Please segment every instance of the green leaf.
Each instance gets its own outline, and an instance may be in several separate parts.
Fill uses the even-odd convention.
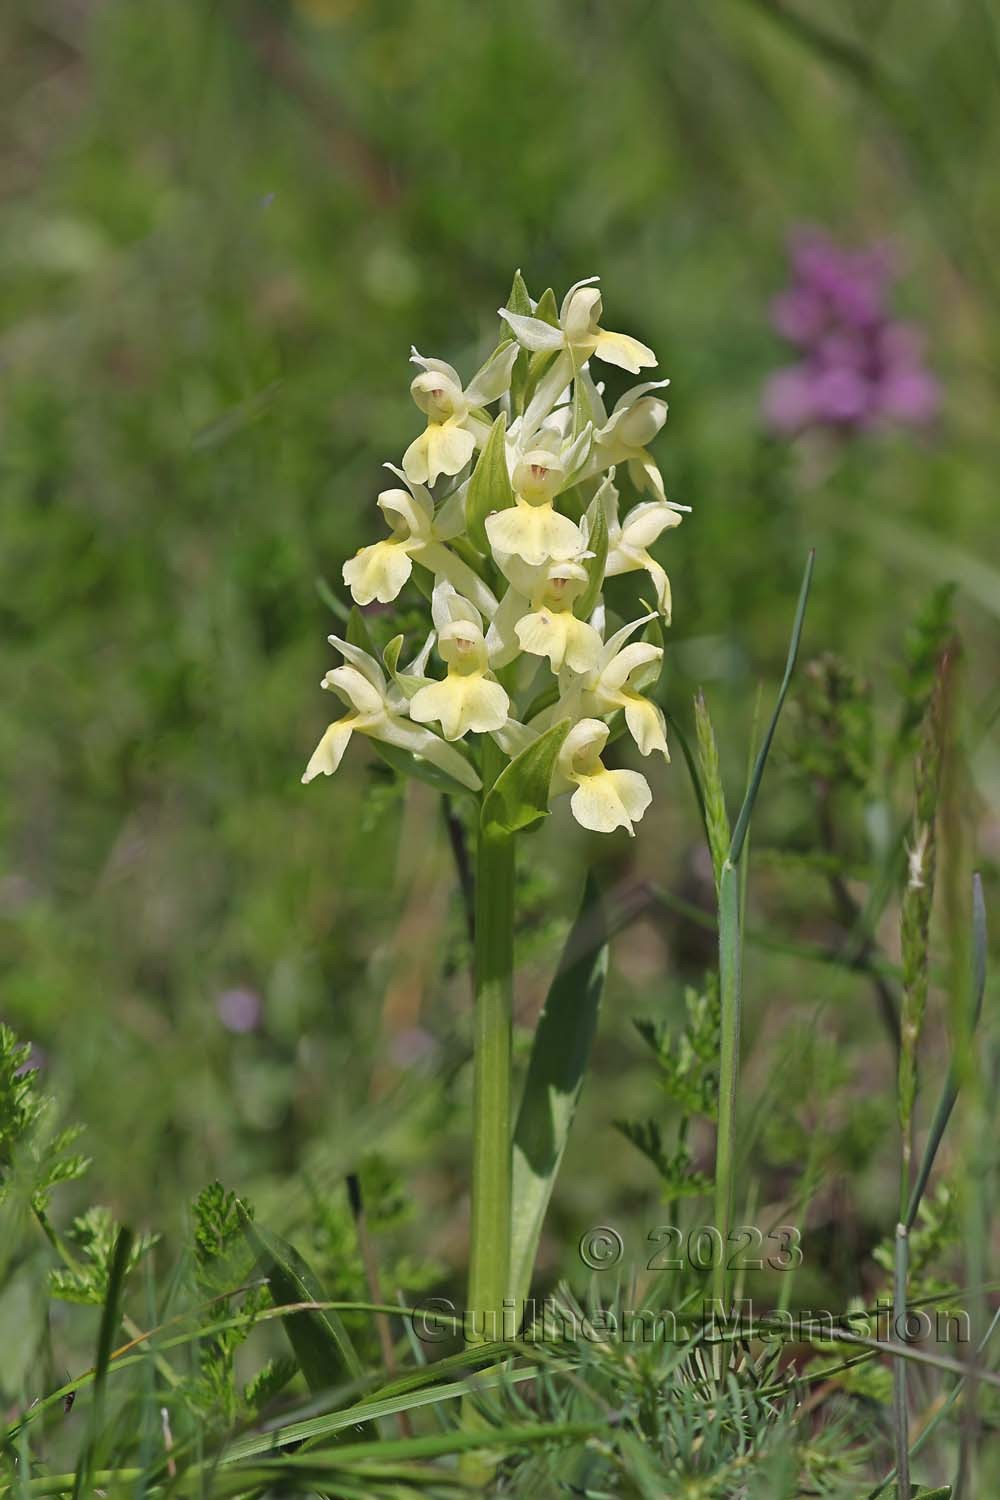
[[[521,348],[511,373],[510,394],[513,411],[519,414],[523,412],[525,391],[527,382],[529,366],[529,352]],[[506,306],[509,311],[522,316],[532,316],[532,306],[530,297],[520,271],[515,272],[511,291]],[[501,322],[501,337],[508,337],[510,331],[508,325]]]
[[[558,305],[553,291],[550,286],[543,293],[534,312],[534,316],[554,327],[559,327],[559,316]]]
[[[588,573],[588,582],[584,592],[577,601],[574,612],[580,620],[587,620],[595,607],[603,585],[609,542],[607,522],[603,504],[595,504],[591,518],[587,549],[595,554],[584,563]]]
[[[100,1323],[95,1364],[93,1397],[75,1474],[73,1500],[92,1493],[91,1476],[94,1468],[97,1447],[103,1440],[104,1392],[115,1336],[121,1321],[124,1286],[132,1254],[133,1238],[132,1231],[123,1225],[118,1232],[111,1256],[106,1295]]]
[[[525,404],[536,389],[539,382],[556,356],[556,350],[539,350],[531,353],[528,361],[526,382],[522,399]],[[548,288],[542,295],[534,311],[534,316],[554,327],[559,327],[558,308],[552,288]]]
[[[378,654],[369,631],[366,620],[356,604],[351,609],[347,622],[346,638],[349,643],[360,649],[365,651],[377,660]]]
[[[383,650],[382,655],[383,664],[391,677],[395,678],[397,675],[399,659],[404,642],[403,634],[397,634],[387,644]]]
[[[551,781],[560,749],[570,727],[567,720],[554,725],[512,760],[499,775],[484,800],[481,814],[483,831],[489,835],[508,835],[535,827],[547,815]]]
[[[522,316],[532,316],[532,308],[530,296],[519,268],[514,275],[510,294],[506,304],[507,310]],[[509,337],[509,329],[506,323],[501,323],[501,337]]]
[[[42,1219],[45,1214],[52,1189],[59,1183],[76,1179],[84,1174],[89,1164],[88,1157],[69,1153],[69,1148],[82,1132],[82,1126],[70,1127],[54,1132],[48,1127],[54,1101],[39,1091],[39,1071],[31,1065],[31,1044],[21,1042],[8,1026],[0,1023],[0,1203],[4,1203],[15,1189]]]
[[[921,1161],[912,1190],[904,1222],[909,1231],[915,1222],[933,1165],[959,1093],[960,1085],[960,1070],[953,1056],[931,1124]],[[971,1008],[967,1021],[968,1035],[961,1040],[968,1045],[980,1020],[986,981],[987,939],[986,915],[981,876],[976,872],[973,877],[973,910]]]
[[[485,529],[485,521],[490,512],[510,507],[515,502],[507,467],[505,442],[506,430],[506,417],[502,412],[495,420],[489,436],[480,454],[470,480],[466,503],[466,518],[469,537],[481,552],[488,553],[489,547]]]
[[[537,1027],[514,1136],[513,1154],[511,1294],[518,1302],[528,1295],[533,1267],[544,1218],[573,1121],[597,1025],[600,1000],[608,965],[607,927],[598,889],[592,875],[588,875],[579,912],[570,932]]]
[[[299,1366],[310,1389],[314,1393],[325,1392],[340,1385],[347,1379],[358,1379],[364,1372],[342,1320],[336,1311],[314,1309],[294,1313],[283,1319],[283,1324]],[[266,1275],[275,1305],[281,1306],[330,1300],[307,1263],[291,1245],[261,1229],[240,1204],[242,1230]]]
[[[101,1305],[107,1301],[114,1261],[122,1231],[107,1207],[96,1204],[74,1219],[62,1242],[67,1265],[51,1269],[49,1275],[49,1291],[53,1298],[82,1304]],[[127,1270],[131,1271],[158,1241],[159,1235],[144,1234],[133,1239]]]
[[[417,757],[404,749],[370,738],[368,742],[381,760],[399,774],[421,781],[438,791],[453,797],[474,795],[468,787],[431,762]]]
[[[680,1141],[672,1153],[665,1147],[659,1122],[653,1119],[639,1120],[616,1119],[613,1123],[618,1131],[651,1163],[659,1177],[662,1197],[665,1202],[710,1194],[713,1182],[710,1177],[694,1168],[692,1157],[686,1142]]]
[[[647,622],[642,634],[642,640],[660,649],[664,649],[664,635],[661,618],[653,606],[649,605],[643,600],[644,606],[655,616]]]

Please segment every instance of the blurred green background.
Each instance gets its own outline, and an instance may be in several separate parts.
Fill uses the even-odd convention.
[[[988,0],[918,6],[895,0],[454,4],[444,0],[143,0],[8,0],[0,16],[0,372],[0,829],[0,1015],[36,1044],[64,1116],[84,1120],[94,1166],[87,1189],[134,1223],[176,1229],[192,1193],[213,1176],[272,1205],[294,1233],[305,1183],[334,1184],[375,1142],[402,1174],[421,1213],[413,1250],[454,1270],[464,1257],[469,1015],[464,927],[443,822],[429,793],[392,787],[357,745],[335,780],[303,789],[298,776],[328,718],[319,689],[343,559],[380,532],[373,499],[420,421],[408,395],[410,343],[470,371],[496,339],[496,314],[520,265],[533,294],[600,272],[608,322],[653,344],[670,379],[671,416],[656,448],[670,497],[694,508],[661,549],[675,589],[663,701],[684,725],[698,684],[709,694],[734,802],[743,778],[758,682],[771,703],[807,546],[819,552],[804,653],[840,652],[873,683],[877,716],[892,721],[905,632],[935,584],[956,579],[969,717],[989,715],[1000,631],[996,543],[1000,17]],[[786,234],[805,221],[852,245],[890,238],[904,261],[895,307],[924,326],[945,403],[936,430],[815,446],[774,441],[760,427],[761,383],[788,356],[768,325],[768,301],[786,283]],[[629,1016],[674,1013],[683,982],[711,961],[711,933],[649,911],[618,943],[592,1080],[555,1205],[545,1267],[565,1266],[588,1223],[655,1224],[656,1179],[610,1123],[657,1105],[655,1079]],[[805,1065],[781,1050],[798,1021],[837,1052],[836,1116],[870,1104],[869,1144],[826,1208],[880,1224],[894,1152],[869,1153],[891,1116],[892,1065],[866,980],[755,948],[749,967],[747,1087],[758,1101]],[[521,1016],[531,1022],[590,851],[622,890],[645,878],[696,904],[706,898],[697,811],[676,752],[636,843],[589,844],[562,812],[524,851]],[[809,842],[808,814],[779,748],[764,794],[751,911],[778,935],[825,937],[822,891],[776,874],[766,847]],[[971,736],[980,857],[990,886],[999,852],[997,740]]]

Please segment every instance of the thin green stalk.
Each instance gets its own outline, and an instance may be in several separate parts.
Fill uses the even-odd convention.
[[[723,1252],[713,1274],[713,1298],[725,1308],[727,1279],[726,1266],[733,1197],[737,1090],[742,992],[742,910],[740,868],[756,798],[773,738],[796,664],[816,554],[809,551],[791,633],[784,674],[766,734],[755,759],[748,786],[718,882],[719,932],[719,961],[721,1024],[719,1106],[716,1148],[715,1197],[715,1226],[722,1240]]]
[[[747,787],[751,784],[755,759],[758,751],[763,687],[762,683],[758,683],[754,706],[747,760]],[[749,844],[750,834],[748,829],[745,843],[746,857],[742,860],[740,868],[740,920],[741,944],[746,942],[747,897],[749,869]]]
[[[950,1068],[929,1131],[924,1153],[911,1194],[905,1220],[907,1229],[912,1229],[937,1153],[959,1093],[960,1083],[959,1064],[979,1023],[985,989],[987,940],[985,907],[981,876],[975,872],[972,886],[973,918],[971,1001],[969,1019],[965,1022],[966,1032],[957,1036]]]
[[[907,1373],[905,1360],[896,1357],[893,1362],[893,1407],[896,1459],[897,1489],[900,1500],[909,1500],[911,1492],[909,1462],[909,1429],[907,1395]],[[902,1222],[896,1226],[895,1250],[893,1316],[895,1341],[903,1342],[905,1336],[909,1251],[907,1228]]]
[[[946,1399],[940,1404],[935,1404],[932,1415],[925,1422],[910,1449],[910,1458],[916,1457],[925,1445],[939,1424],[948,1417],[959,1397],[963,1393],[968,1376],[962,1376],[952,1388]],[[994,1315],[983,1337],[978,1343],[976,1351],[977,1356],[984,1353],[990,1339],[1000,1324],[1000,1308]],[[896,1470],[894,1467],[873,1490],[868,1493],[866,1500],[877,1500],[896,1478]]]
[[[737,1080],[739,1056],[741,1000],[742,946],[740,931],[740,889],[738,868],[728,857],[723,866],[719,884],[719,962],[721,1019],[719,1100],[715,1184],[715,1225],[721,1237],[723,1252],[715,1268],[713,1296],[725,1305],[727,1247],[732,1209]]]
[[[514,835],[480,826],[477,855],[474,958],[475,987],[472,1209],[468,1304],[470,1342],[500,1337],[503,1302],[508,1292],[511,1231],[511,1043],[513,992]],[[502,753],[486,738],[483,750],[484,799],[505,762]]]

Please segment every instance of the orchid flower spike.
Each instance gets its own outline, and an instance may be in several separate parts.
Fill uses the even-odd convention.
[[[666,501],[662,475],[649,450],[666,419],[665,380],[645,381],[628,390],[609,413],[589,361],[599,359],[635,374],[657,361],[639,340],[603,328],[601,295],[594,277],[571,286],[558,311],[550,294],[533,303],[518,273],[504,317],[510,331],[466,386],[452,365],[413,352],[412,396],[426,419],[424,430],[410,445],[377,503],[388,530],[343,563],[343,578],[357,607],[390,613],[390,637],[379,660],[352,641],[366,642],[366,622],[355,612],[350,641],[331,636],[344,660],[322,680],[345,704],[345,713],[328,726],[306,768],[303,781],[334,773],[355,733],[394,748],[391,763],[403,772],[479,791],[475,738],[488,734],[508,764],[511,788],[524,783],[536,805],[538,762],[525,754],[548,729],[565,722],[566,731],[548,795],[569,794],[572,815],[585,829],[632,831],[650,803],[650,786],[639,772],[606,768],[601,754],[622,721],[636,752],[669,760],[664,714],[648,695],[662,668],[662,644],[634,638],[650,620],[670,621],[670,581],[650,548],[687,508]],[[605,618],[629,593],[608,588],[608,579],[642,569],[652,578],[657,604],[605,638]],[[414,620],[415,589],[403,611],[391,608],[411,582],[430,597],[430,621]],[[627,466],[631,488],[648,497],[627,509],[614,485],[616,470]],[[501,577],[507,585],[499,601],[494,591]]]

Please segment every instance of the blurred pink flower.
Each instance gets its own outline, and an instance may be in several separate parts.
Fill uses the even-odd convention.
[[[924,428],[935,419],[940,405],[940,386],[923,364],[923,335],[919,329],[891,318],[886,302],[897,273],[893,257],[885,245],[849,252],[815,230],[798,230],[790,237],[789,252],[793,284],[772,301],[770,312],[774,330],[799,351],[799,361],[776,371],[766,382],[762,394],[762,416],[769,429],[789,436],[811,427],[828,427],[847,433],[890,423]]]

